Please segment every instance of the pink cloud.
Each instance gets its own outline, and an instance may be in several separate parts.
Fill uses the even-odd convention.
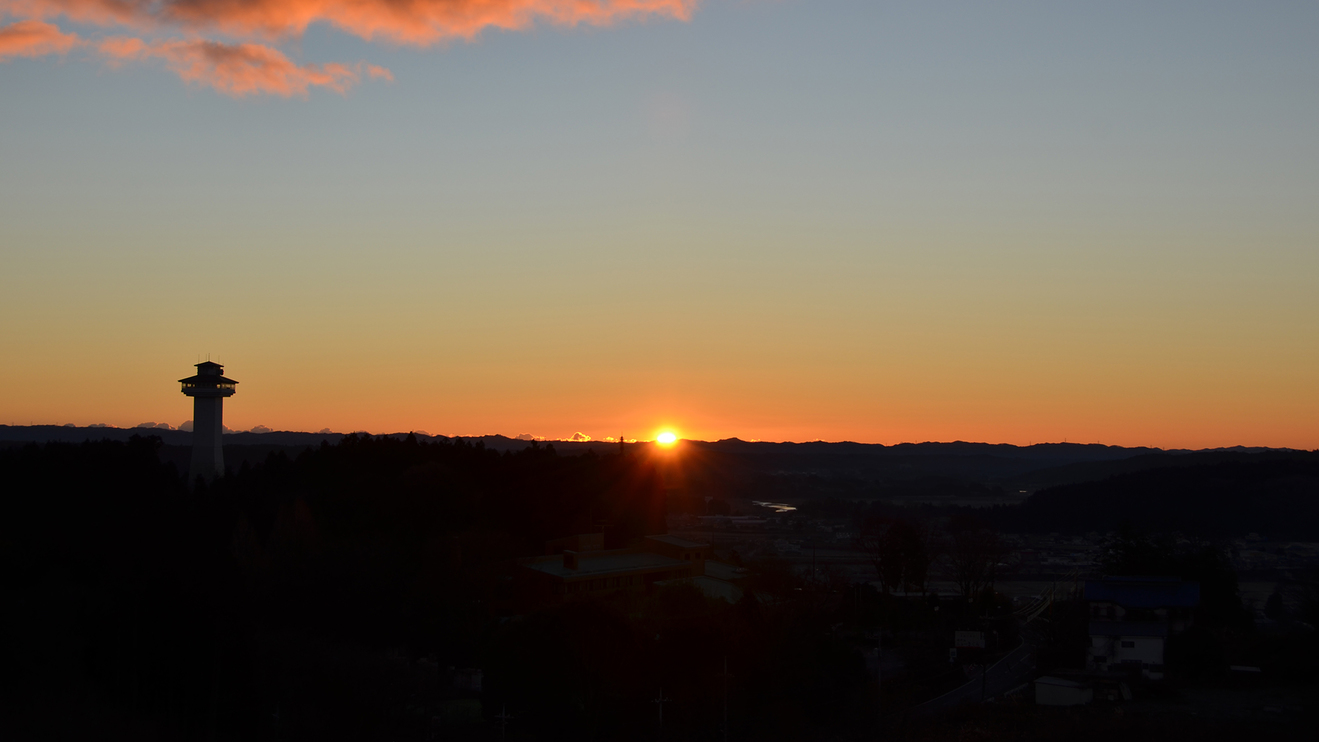
[[[128,25],[145,22],[149,16],[141,13],[142,3],[132,0],[0,0],[0,12],[11,16],[40,19],[57,17],[62,15],[76,21],[98,25]]]
[[[689,19],[699,0],[0,0],[0,15],[24,19],[0,30],[0,58],[63,53],[86,42],[73,33],[65,34],[45,19],[63,17],[78,23],[133,30],[135,36],[115,36],[93,41],[100,56],[114,66],[131,60],[160,59],[185,81],[205,85],[235,97],[259,94],[305,97],[313,86],[344,93],[363,78],[394,81],[389,69],[369,64],[298,64],[265,42],[301,36],[311,24],[324,23],[365,39],[423,46],[454,38],[472,39],[486,29],[520,30],[540,21],[566,26],[588,25],[605,26],[624,20],[654,17]],[[164,35],[181,35],[185,38],[160,38]]]
[[[515,30],[525,28],[540,19],[557,25],[608,25],[621,20],[654,16],[687,20],[693,12],[698,0],[0,0],[0,6],[12,15],[31,18],[66,17],[76,21],[104,25],[123,25],[150,32],[170,27],[198,33],[218,32],[237,38],[278,38],[300,35],[313,23],[327,23],[358,37],[425,46],[447,38],[471,38],[488,28]]]
[[[305,97],[310,87],[324,87],[343,94],[360,79],[359,65],[329,64],[297,65],[275,48],[249,43],[231,45],[205,40],[171,40],[149,43],[137,38],[113,37],[102,41],[97,48],[111,63],[152,58],[162,59],[169,68],[187,82],[202,84],[234,97],[261,94]],[[372,77],[393,77],[387,69],[371,66],[368,71]]]
[[[98,45],[98,49],[102,55],[115,62],[141,58],[146,56],[147,44],[141,39],[133,37],[113,37],[102,40]]]
[[[35,57],[58,53],[63,54],[82,43],[81,39],[74,33],[64,34],[55,25],[35,20],[24,20],[0,28],[0,60],[15,57]]]

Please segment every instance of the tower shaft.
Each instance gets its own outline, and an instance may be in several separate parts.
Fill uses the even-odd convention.
[[[190,481],[195,481],[199,476],[208,482],[222,476],[225,471],[222,444],[222,407],[223,397],[210,397],[194,396],[194,413],[193,446],[189,474]]]

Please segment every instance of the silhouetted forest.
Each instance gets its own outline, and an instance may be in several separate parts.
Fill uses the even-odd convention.
[[[1218,463],[1174,465],[1113,476],[1095,481],[1053,487],[1033,494],[1019,507],[995,508],[994,515],[998,527],[1015,532],[1103,533],[1116,530],[1124,520],[1146,529],[1212,536],[1242,536],[1254,532],[1282,539],[1319,540],[1319,453],[1296,452],[1252,455]]]
[[[391,673],[380,652],[468,667],[485,649],[498,590],[511,558],[539,553],[545,539],[609,523],[608,538],[615,543],[663,530],[663,496],[652,468],[641,458],[556,455],[550,446],[503,454],[461,442],[434,443],[349,436],[337,445],[307,450],[293,458],[276,452],[258,466],[245,465],[214,485],[190,491],[172,463],[160,463],[157,438],[22,447],[0,451],[5,496],[0,531],[7,599],[5,706],[12,723],[59,726],[70,736],[135,719],[152,719],[160,738],[213,726],[243,737],[276,736],[283,725],[318,738],[370,739],[396,697],[370,679],[373,673]]]
[[[518,604],[511,558],[540,553],[545,539],[605,526],[608,547],[663,530],[663,479],[646,453],[562,457],[548,446],[501,453],[465,443],[352,436],[290,457],[281,450],[210,485],[189,490],[173,463],[160,461],[158,439],[28,446],[0,451],[5,496],[0,535],[4,558],[3,726],[24,738],[243,739],[387,739],[488,738],[504,710],[508,739],[647,739],[656,733],[656,695],[670,699],[665,724],[686,738],[718,738],[727,701],[739,739],[804,739],[831,729],[865,728],[876,723],[863,700],[873,691],[857,644],[886,612],[913,610],[830,577],[808,581],[780,564],[757,565],[751,590],[761,597],[733,605],[705,597],[689,586],[669,586],[646,597],[540,606]],[[950,681],[941,642],[926,647],[928,671],[897,692],[910,694]],[[464,668],[483,668],[483,690],[462,690]],[[954,624],[958,613],[925,608],[925,622]]]
[[[1011,603],[989,591],[1005,549],[992,530],[1119,530],[1109,550],[1110,572],[1159,571],[1202,581],[1209,601],[1205,629],[1187,656],[1208,659],[1204,673],[1219,672],[1236,646],[1263,657],[1312,656],[1312,649],[1257,648],[1220,550],[1141,535],[1152,530],[1314,534],[1316,461],[1309,454],[1144,471],[1039,492],[1022,507],[915,509],[815,496],[801,511],[854,516],[882,589],[849,582],[827,568],[808,576],[772,559],[751,564],[744,598],[735,605],[707,598],[689,585],[671,585],[648,595],[533,605],[518,589],[516,558],[542,553],[546,539],[604,529],[608,548],[663,531],[676,489],[696,493],[734,470],[720,454],[694,449],[679,473],[644,447],[560,456],[551,445],[500,451],[464,441],[349,435],[337,443],[293,451],[272,445],[257,462],[248,450],[223,480],[190,488],[175,463],[182,457],[153,438],[0,448],[4,516],[0,521],[4,629],[0,643],[0,727],[18,738],[336,740],[525,739],[655,739],[659,694],[665,698],[665,739],[723,739],[725,713],[732,739],[864,739],[879,733],[881,708],[891,734],[913,704],[964,682],[962,669],[947,660],[948,635],[968,625],[992,628],[992,651],[1002,651],[1017,639]],[[889,589],[921,590],[934,557],[949,561],[971,602],[896,598]],[[870,653],[882,627],[885,643],[903,653],[903,682],[877,687]],[[1055,657],[1072,657],[1084,636],[1084,609],[1068,624],[1060,607]],[[943,738],[937,725],[912,729],[914,737]],[[932,511],[943,524],[939,539],[928,529]],[[1010,714],[985,724],[1016,724]],[[480,691],[469,679],[480,668]]]

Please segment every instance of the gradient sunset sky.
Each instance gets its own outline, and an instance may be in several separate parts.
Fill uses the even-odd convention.
[[[893,2],[828,0],[258,0],[0,0],[0,424],[182,423],[192,412],[177,383],[208,352],[241,384],[224,409],[231,428],[305,429],[650,437],[665,427],[693,439],[1081,442],[1197,448],[1240,444],[1319,448],[1319,2]]]

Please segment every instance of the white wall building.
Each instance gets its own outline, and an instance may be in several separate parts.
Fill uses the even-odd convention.
[[[1098,671],[1120,671],[1126,669],[1138,669],[1141,675],[1152,680],[1163,679],[1165,672],[1166,639],[1190,625],[1193,610],[1199,603],[1199,584],[1169,577],[1107,577],[1100,580],[1086,582],[1085,597],[1090,606],[1088,669]]]

